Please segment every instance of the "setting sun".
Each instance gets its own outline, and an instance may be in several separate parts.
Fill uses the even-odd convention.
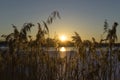
[[[60,38],[61,41],[66,41],[67,39],[68,38],[64,35],[60,36]]]

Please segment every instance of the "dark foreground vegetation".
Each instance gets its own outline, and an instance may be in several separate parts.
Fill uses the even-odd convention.
[[[50,46],[49,32],[48,25],[50,25],[57,17],[60,18],[59,13],[55,11],[48,17],[47,21],[43,21],[42,23],[37,23],[38,27],[38,31],[36,35],[36,39],[34,40],[33,41],[32,36],[28,35],[28,33],[31,29],[31,28],[36,26],[32,23],[25,23],[23,26],[21,30],[18,30],[16,26],[12,25],[14,30],[13,32],[7,35],[3,35],[1,36],[5,38],[5,41],[8,47],[8,49],[4,51],[0,50],[0,80],[119,80],[120,78],[120,49],[118,48],[112,49],[115,47],[115,43],[117,39],[116,30],[116,29],[118,25],[116,22],[114,23],[112,29],[108,29],[108,24],[106,20],[104,28],[105,32],[103,33],[107,33],[107,37],[99,42],[96,42],[95,38],[92,38],[93,41],[86,40],[82,40],[78,33],[76,31],[74,36],[72,36],[73,42],[74,43],[73,47],[76,48],[76,52],[75,52],[74,56],[69,56],[69,58],[66,57],[62,58],[58,56],[56,56],[50,57],[48,49]],[[53,39],[54,43],[54,48],[56,48],[56,54],[60,53],[58,49],[60,46],[59,40],[57,39]],[[103,50],[102,48],[103,46],[101,45],[106,45]],[[45,47],[45,49],[42,48]]]

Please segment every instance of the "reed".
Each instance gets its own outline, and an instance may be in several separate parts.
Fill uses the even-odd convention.
[[[56,48],[55,55],[51,57],[49,54],[48,48],[50,47],[49,44],[49,39],[50,41],[49,34],[49,28],[48,26],[53,23],[53,22],[57,17],[60,18],[59,12],[58,11],[54,11],[48,18],[46,21],[44,21],[37,23],[38,31],[36,35],[36,39],[34,40],[33,41],[32,36],[28,35],[28,32],[30,32],[32,28],[32,27],[36,27],[35,24],[31,23],[24,23],[22,28],[19,31],[16,26],[12,24],[13,30],[13,32],[7,35],[2,35],[3,38],[4,36],[6,43],[7,41],[8,50],[2,51],[4,50],[0,50],[0,80],[118,80],[120,75],[120,70],[119,66],[120,62],[120,50],[118,49],[113,50],[115,42],[117,38],[116,32],[118,24],[117,22],[114,23],[112,29],[108,29],[108,25],[107,21],[105,21],[104,30],[106,30],[102,33],[107,33],[107,35],[105,39],[101,39],[101,41],[97,42],[94,37],[92,37],[92,41],[88,40],[83,40],[77,32],[74,32],[74,34],[72,37],[74,45],[73,47],[77,50],[76,51],[72,51],[70,52],[75,54],[74,55],[70,54],[70,55],[63,58],[60,58],[58,54],[61,52],[58,49],[60,45],[60,43],[58,39],[57,38],[53,39],[54,44],[54,48]],[[104,46],[101,46],[104,41],[108,44],[104,51],[102,48]]]

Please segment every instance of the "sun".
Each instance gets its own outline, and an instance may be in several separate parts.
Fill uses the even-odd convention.
[[[67,37],[65,35],[61,35],[63,36],[60,36],[60,40],[63,42],[67,40]]]

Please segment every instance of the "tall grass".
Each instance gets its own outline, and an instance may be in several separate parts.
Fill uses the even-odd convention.
[[[27,33],[35,26],[33,23],[25,23],[22,28],[21,30],[18,30],[16,26],[12,24],[14,31],[11,33],[7,35],[2,35],[2,37],[4,37],[6,41],[8,46],[8,50],[4,51],[0,49],[0,80],[119,80],[120,72],[120,50],[118,49],[113,50],[112,48],[114,48],[115,40],[117,37],[116,32],[116,28],[118,24],[115,22],[112,29],[110,31],[107,26],[107,22],[105,22],[105,32],[108,33],[106,39],[101,39],[101,41],[97,42],[93,36],[92,39],[93,41],[86,40],[82,40],[79,34],[76,31],[75,33],[72,37],[74,44],[73,48],[74,47],[78,51],[72,51],[70,52],[75,54],[74,55],[70,54],[69,56],[65,56],[64,58],[61,58],[57,55],[61,52],[56,48],[59,48],[59,41],[56,39],[54,39],[56,51],[55,50],[55,55],[51,57],[48,50],[49,44],[49,33],[49,29],[48,27],[57,17],[60,18],[59,12],[55,11],[48,17],[47,21],[42,21],[42,25],[41,23],[37,23],[38,31],[36,35],[36,39],[32,41],[32,37]],[[104,41],[108,44],[110,44],[105,47],[105,50],[102,49],[103,46],[101,46],[103,41]]]

